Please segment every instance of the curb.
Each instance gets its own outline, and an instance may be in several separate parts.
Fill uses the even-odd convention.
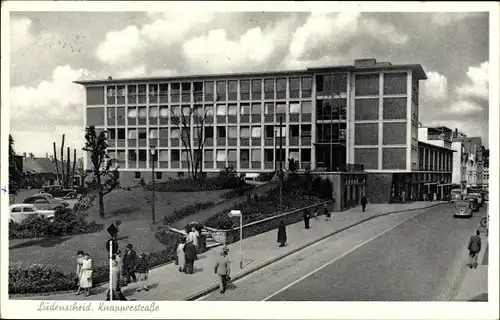
[[[372,216],[361,220],[357,222],[330,233],[322,237],[309,242],[296,248],[289,252],[283,254],[275,258],[269,260],[261,264],[238,275],[231,279],[230,283],[234,282],[252,273],[257,271],[286,257],[304,249],[314,244],[330,237],[351,228],[373,219],[384,216],[397,213],[415,211],[428,209],[445,203],[437,203],[426,207],[417,208],[404,210],[400,210],[378,214]],[[213,285],[192,295],[183,300],[185,301],[194,301],[215,291],[219,288],[219,285]]]

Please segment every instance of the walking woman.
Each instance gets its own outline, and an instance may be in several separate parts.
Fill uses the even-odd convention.
[[[277,239],[280,244],[279,247],[284,247],[287,240],[286,229],[285,225],[283,220],[282,220],[279,227],[278,232]]]
[[[136,290],[140,292],[142,290],[149,291],[147,284],[148,277],[149,273],[149,269],[148,264],[146,257],[144,253],[140,253],[138,256],[137,263],[137,271],[139,283],[139,287]],[[141,287],[142,284],[142,289]]]
[[[186,242],[186,238],[182,238],[180,243],[177,248],[177,263],[179,268],[179,272],[185,272],[186,270],[185,265],[186,261],[185,258],[184,247]]]
[[[90,295],[90,289],[92,286],[92,261],[89,254],[85,252],[84,256],[84,260],[83,258],[82,265],[80,275],[80,287],[85,291],[85,295],[88,296]]]
[[[80,249],[77,253],[77,262],[76,277],[78,288],[76,294],[77,296],[78,294],[79,296],[81,287],[80,286],[80,278],[81,280],[80,274],[81,276],[82,263],[84,259],[84,252],[81,250]]]

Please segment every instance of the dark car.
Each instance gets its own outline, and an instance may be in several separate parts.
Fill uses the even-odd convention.
[[[74,193],[75,190],[73,189],[64,189],[62,186],[58,185],[50,185],[46,186],[43,186],[42,190],[40,191],[42,192],[51,194],[54,197],[64,197],[68,195],[69,194]]]
[[[469,195],[467,198],[467,199],[469,202],[470,206],[474,212],[475,212],[479,211],[480,205],[479,206],[479,201],[478,197],[473,195]]]

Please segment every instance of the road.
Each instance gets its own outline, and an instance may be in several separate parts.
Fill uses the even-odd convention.
[[[395,214],[375,219],[345,231],[298,252],[231,284],[225,294],[221,294],[217,291],[198,300],[259,301],[263,300],[272,301],[448,301],[452,299],[451,295],[452,289],[456,287],[460,269],[467,261],[466,245],[469,237],[473,234],[478,226],[482,213],[476,213],[472,219],[457,219],[452,216],[453,208],[449,203],[441,206],[420,211]],[[236,262],[231,267],[237,268]]]

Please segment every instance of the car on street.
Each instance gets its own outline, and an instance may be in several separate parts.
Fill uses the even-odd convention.
[[[478,197],[470,194],[467,197],[467,201],[468,201],[471,208],[473,212],[478,212],[480,207]]]
[[[473,214],[473,210],[470,205],[470,202],[467,200],[458,200],[454,202],[454,217],[466,217],[471,218]]]
[[[74,193],[76,191],[73,189],[66,189],[59,185],[46,185],[48,186],[43,186],[41,192],[50,194],[54,197],[65,197]]]
[[[477,198],[478,199],[478,203],[479,207],[483,207],[482,206],[484,203],[484,197],[482,193],[483,192],[473,192],[475,193],[470,193],[469,196],[473,196]]]
[[[9,207],[10,221],[17,223],[19,223],[23,220],[32,215],[36,215],[37,214],[45,217],[49,219],[49,220],[53,220],[55,216],[55,210],[38,210],[34,204],[26,204],[14,204]]]
[[[452,189],[451,192],[451,202],[456,202],[454,201],[462,200],[462,193],[463,193],[461,189]]]
[[[37,194],[26,198],[23,202],[25,204],[33,204],[39,210],[56,210],[59,208],[63,209],[69,205],[66,201],[62,199],[52,198],[49,197],[44,195]]]

